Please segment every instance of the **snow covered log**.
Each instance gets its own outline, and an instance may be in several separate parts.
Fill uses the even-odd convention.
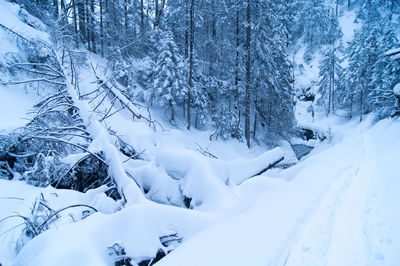
[[[263,154],[256,158],[249,160],[240,159],[232,161],[227,163],[228,165],[227,169],[230,169],[229,182],[231,184],[239,185],[249,178],[259,175],[270,169],[276,165],[280,162],[284,160],[284,154],[282,150],[278,147],[277,147]]]

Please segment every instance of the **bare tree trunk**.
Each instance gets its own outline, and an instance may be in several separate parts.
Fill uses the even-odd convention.
[[[54,15],[55,19],[58,19],[59,15],[58,2],[58,0],[53,0]]]
[[[332,112],[335,112],[335,69],[336,71],[335,66],[336,63],[335,58],[335,48],[333,43],[332,48],[332,54],[333,52],[332,59],[332,84],[333,82],[332,91]]]
[[[78,31],[77,20],[76,7],[75,2],[77,0],[72,0],[73,10],[73,17],[74,27],[74,31],[75,37],[74,35],[75,43],[76,48],[80,47],[79,46]],[[62,0],[62,2],[63,4],[63,0]]]
[[[94,0],[91,0],[90,3],[90,10],[91,10],[90,14],[90,18],[91,34],[92,52],[96,53],[95,35],[95,23],[94,10],[95,12],[94,5]]]
[[[235,87],[236,91],[235,98],[235,106],[237,110],[238,114],[238,121],[237,126],[239,129],[240,124],[241,114],[241,110],[239,101],[239,50],[240,40],[239,36],[240,32],[239,25],[239,8],[240,0],[237,0],[236,3],[236,47],[235,66]]]
[[[171,109],[171,121],[175,121],[175,112],[171,99],[169,102],[169,105]]]
[[[87,42],[88,50],[91,51],[91,30],[90,19],[89,8],[89,4],[88,0],[86,0],[85,3],[86,22],[87,40]]]
[[[186,25],[185,30],[185,59],[187,59],[189,55],[188,56],[188,52],[189,48],[188,49],[189,43],[189,20],[187,16],[186,15],[186,19],[185,21]],[[186,11],[185,13],[187,14],[189,10],[188,9],[189,4],[189,0],[186,0]]]
[[[78,1],[77,4],[78,9],[79,23],[79,29],[81,36],[84,42],[87,38],[86,33],[86,25],[85,20],[86,22],[85,16],[86,18],[85,9],[85,4],[80,1]]]
[[[395,3],[395,0],[390,0],[390,7],[389,20],[392,21],[393,12]]]
[[[336,9],[335,14],[336,12],[336,17],[338,17],[339,1],[340,0],[336,0]]]
[[[130,0],[124,0],[124,17],[125,31],[125,35],[127,35],[128,31],[128,1]]]
[[[332,79],[333,78],[329,77],[329,83],[328,98],[328,104],[327,117],[330,113],[331,109],[331,101],[332,85]]]
[[[190,51],[189,60],[189,84],[187,96],[188,96],[187,103],[187,129],[190,130],[191,124],[191,90],[193,85],[192,83],[193,61],[194,31],[194,0],[191,0],[190,11],[190,43],[189,47]]]
[[[250,27],[251,19],[251,0],[247,0],[247,7],[246,18],[247,22],[246,29],[246,49],[247,53],[246,66],[246,89],[245,112],[245,136],[248,148],[250,148],[250,111],[251,91],[250,85],[251,83],[251,57],[250,59],[251,53],[250,49],[251,35],[251,25]]]
[[[186,115],[186,101],[184,98],[183,103],[182,108],[183,106],[182,110],[183,108],[183,117],[187,116]]]
[[[364,112],[363,95],[364,97],[363,92],[363,90],[361,90],[360,95],[360,122],[362,121]]]
[[[349,119],[351,119],[353,115],[353,110],[354,94],[354,90],[353,90],[350,96],[350,110]]]
[[[140,23],[141,27],[141,33],[143,36],[144,30],[144,5],[143,0],[141,0],[141,17],[140,15],[141,19]]]
[[[103,18],[103,0],[99,0],[100,10],[100,40],[101,52],[101,56],[104,57],[104,42],[103,37],[104,39]]]
[[[213,0],[211,0],[211,10],[212,14],[211,29],[211,40],[213,44],[216,42],[216,22],[215,5],[215,1]],[[209,53],[209,74],[212,75],[213,75],[214,71],[213,67],[214,61],[214,53]]]
[[[158,23],[156,22],[158,22],[159,10],[158,0],[154,0],[155,11],[154,24],[153,23],[154,28],[157,27]]]
[[[258,120],[257,111],[255,111],[254,114],[253,129],[253,138],[257,137],[256,136],[257,128]],[[257,105],[257,100],[255,103],[256,107]]]

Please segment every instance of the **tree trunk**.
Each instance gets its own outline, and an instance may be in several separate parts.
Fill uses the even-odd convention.
[[[91,30],[89,8],[89,0],[86,0],[85,3],[86,22],[87,40],[87,46],[89,51],[91,51]]]
[[[185,59],[187,59],[189,55],[187,54],[189,54],[188,49],[189,51],[188,45],[189,47],[189,20],[187,15],[186,15],[186,19],[185,21],[186,25],[185,30]],[[186,10],[185,14],[189,13],[188,12],[189,0],[186,0]]]
[[[353,90],[350,96],[350,110],[349,119],[352,119],[353,111],[354,94],[354,90]]]
[[[390,0],[390,7],[389,20],[392,21],[393,13],[395,2],[395,0]]]
[[[144,5],[143,0],[141,0],[141,13],[140,17],[141,21],[140,20],[141,29],[141,33],[143,37],[144,29]]]
[[[158,23],[156,22],[158,22],[159,10],[158,0],[154,0],[155,11],[154,24],[153,23],[154,28],[157,27]]]
[[[360,95],[360,122],[362,121],[363,117],[364,110],[363,97],[363,90],[361,90]]]
[[[187,105],[187,129],[189,129],[190,131],[191,123],[191,90],[193,85],[192,83],[193,61],[194,31],[194,0],[191,0],[190,11],[190,43],[189,47],[190,51],[189,60],[189,81]]]
[[[338,17],[339,1],[340,0],[336,0],[336,9],[335,14],[336,12],[336,17]]]
[[[332,85],[332,77],[329,77],[329,83],[328,98],[328,104],[327,117],[330,113],[331,109],[331,101]]]
[[[237,0],[236,3],[236,47],[235,66],[235,87],[236,91],[235,98],[235,106],[237,110],[238,115],[238,119],[237,126],[239,129],[241,116],[239,97],[239,50],[240,40],[239,36],[240,32],[239,27],[239,8],[240,0]]]
[[[91,9],[90,16],[91,35],[92,51],[94,53],[96,53],[95,33],[95,22],[94,11],[95,13],[94,5],[94,1],[96,0],[91,0],[90,3],[90,11]]]
[[[336,86],[335,77],[335,73],[336,69],[335,64],[336,66],[335,55],[335,48],[333,43],[332,48],[332,80],[333,84],[332,89],[332,112],[335,112],[335,84]]]
[[[74,27],[74,31],[75,37],[74,35],[75,43],[75,47],[78,48],[79,46],[78,32],[77,17],[76,10],[76,6],[75,1],[77,0],[72,0],[73,10],[73,17]],[[63,1],[62,2],[63,4]]]
[[[128,1],[130,0],[124,0],[124,19],[125,31],[125,35],[127,35],[128,31]]]
[[[81,36],[83,40],[84,41],[85,41],[87,36],[86,35],[86,25],[85,20],[86,22],[85,15],[85,7],[83,3],[79,1],[78,1],[77,5],[78,9],[79,23],[79,29]]]
[[[53,0],[54,15],[55,19],[58,19],[59,15],[58,2],[58,0]]]
[[[175,121],[175,113],[173,105],[171,100],[170,99],[169,104],[171,111],[171,121]]]
[[[255,140],[257,128],[258,119],[257,112],[254,112],[254,116],[253,127],[253,137]]]
[[[251,53],[250,49],[251,35],[251,24],[250,26],[251,20],[251,0],[247,0],[247,7],[246,18],[247,22],[246,29],[246,50],[247,54],[246,65],[246,89],[245,112],[245,136],[248,148],[250,148],[250,111],[251,91],[251,87],[250,89],[251,81],[251,57],[250,59]]]
[[[99,0],[100,10],[100,36],[101,56],[104,57],[104,42],[103,37],[104,39],[103,18],[103,0]]]
[[[211,32],[210,30],[211,38],[211,42],[214,44],[216,41],[216,23],[215,4],[215,0],[211,0],[211,10],[212,14],[211,25]],[[213,68],[214,60],[214,54],[215,53],[211,52],[209,54],[209,75],[213,75],[214,73],[214,66]]]

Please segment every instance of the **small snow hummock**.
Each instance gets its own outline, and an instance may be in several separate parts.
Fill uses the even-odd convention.
[[[398,96],[400,96],[400,83],[398,83],[393,89],[393,93]]]

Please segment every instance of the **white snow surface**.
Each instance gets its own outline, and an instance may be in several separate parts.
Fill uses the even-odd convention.
[[[393,89],[393,93],[399,96],[400,96],[400,82],[398,85],[397,83]]]
[[[4,0],[0,0],[0,87],[0,98],[1,102],[0,107],[0,134],[2,133],[11,131],[26,124],[28,120],[24,119],[27,117],[26,113],[31,109],[33,104],[40,98],[36,92],[30,90],[29,86],[19,85],[8,86],[2,85],[2,82],[8,81],[11,79],[6,75],[2,75],[4,72],[3,67],[6,63],[5,57],[11,54],[19,52],[17,47],[14,34],[9,33],[7,29],[9,29],[26,38],[32,40],[36,39],[47,42],[49,38],[47,33],[31,27],[35,25],[39,28],[44,27],[41,22],[30,15],[18,5],[10,3]],[[26,24],[21,19],[29,22],[32,26]]]
[[[49,41],[49,35],[41,30],[44,30],[44,25],[37,19],[28,14],[25,10],[21,9],[19,5],[8,2],[4,0],[0,0],[0,25],[6,27],[11,30],[19,34],[28,39],[34,40],[35,39],[43,41]]]
[[[309,157],[297,165],[281,172],[278,177],[272,178],[261,176],[247,181],[237,188],[237,193],[243,196],[239,204],[241,211],[195,235],[162,260],[156,265],[343,265],[399,265],[400,255],[398,251],[400,247],[400,214],[399,210],[400,194],[396,192],[400,182],[399,175],[400,167],[397,162],[400,157],[400,142],[398,138],[400,123],[385,119],[366,131],[364,125],[348,128],[347,136],[335,145]]]

